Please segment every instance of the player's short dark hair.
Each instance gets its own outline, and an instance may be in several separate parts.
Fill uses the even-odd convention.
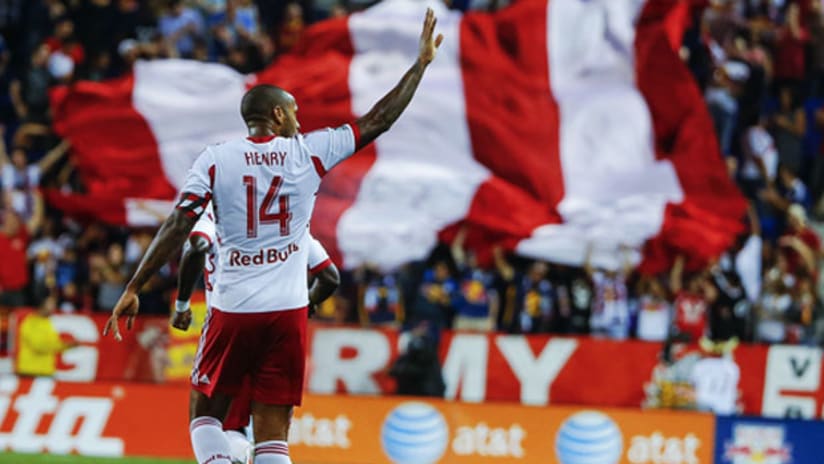
[[[285,108],[289,100],[289,94],[279,87],[267,84],[253,86],[243,97],[241,103],[241,113],[242,117],[247,124],[254,121],[272,121],[272,110],[278,106]]]

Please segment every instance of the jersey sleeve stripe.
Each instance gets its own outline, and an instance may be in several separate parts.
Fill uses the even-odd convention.
[[[332,265],[332,262],[330,258],[327,258],[327,259],[323,261],[315,266],[310,268],[309,270],[309,274],[314,276],[315,275],[320,272]]]
[[[208,241],[211,247],[213,244],[212,238],[209,235],[204,232],[200,231],[194,231],[189,234],[190,239],[192,237],[198,236],[202,237]]]
[[[206,206],[211,199],[211,194],[207,193],[202,197],[192,193],[184,192],[181,196],[180,200],[176,206],[176,209],[180,210],[189,217],[198,217],[204,213]]]
[[[327,172],[323,165],[321,160],[320,158],[316,156],[312,156],[311,158],[315,169],[319,177],[323,178],[326,174]]]

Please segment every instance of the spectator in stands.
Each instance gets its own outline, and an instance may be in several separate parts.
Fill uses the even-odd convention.
[[[378,270],[365,266],[360,268],[356,274],[356,280],[358,287],[358,313],[361,324],[365,326],[387,326],[398,327],[404,320],[404,308],[402,295],[396,274],[382,274]]]
[[[591,282],[585,272],[579,268],[555,265],[555,273],[554,284],[559,315],[568,315],[568,321],[560,331],[577,334],[589,334],[589,325],[593,296]]]
[[[58,19],[55,24],[53,35],[46,39],[45,43],[50,53],[61,52],[71,58],[75,65],[79,65],[83,63],[85,58],[85,52],[83,46],[76,40],[74,23],[67,15]]]
[[[806,130],[806,119],[805,112],[796,96],[792,87],[788,85],[784,85],[779,90],[779,106],[778,110],[771,120],[771,125],[775,140],[775,145],[777,149],[780,163],[795,174],[800,172],[803,154],[803,140]]]
[[[62,313],[72,313],[80,311],[87,307],[82,295],[79,291],[76,283],[72,281],[63,286],[59,291],[58,310]]]
[[[66,247],[63,248],[62,253],[58,260],[55,273],[57,289],[61,291],[70,284],[80,282],[84,280],[78,261],[78,255],[76,247],[75,239],[73,236]]]
[[[29,244],[30,238],[38,232],[43,219],[43,202],[39,193],[35,193],[33,197],[33,213],[27,222],[23,222],[19,215],[10,208],[6,208],[3,214],[2,233],[0,233],[0,260],[3,264],[0,268],[0,309],[8,310],[25,305],[26,301],[25,291],[30,279],[26,252]]]
[[[468,231],[467,227],[462,227],[457,234],[451,246],[452,256],[458,270],[457,287],[453,301],[455,309],[455,318],[453,324],[454,330],[482,331],[486,332],[494,330],[496,325],[500,302],[495,285],[495,278],[493,274],[480,268],[474,252],[464,249],[466,237]]]
[[[785,12],[783,24],[777,29],[775,72],[775,79],[779,85],[790,88],[793,92],[800,92],[806,71],[806,45],[809,40],[809,34],[802,22],[798,2],[790,2]]]
[[[19,80],[13,81],[10,88],[12,101],[18,117],[21,121],[43,124],[47,123],[49,119],[49,109],[48,90],[51,78],[47,65],[50,53],[47,45],[43,44],[35,49],[31,56],[31,61],[26,71]]]
[[[692,342],[696,342],[706,335],[709,303],[714,299],[714,292],[703,272],[696,272],[684,278],[684,268],[687,260],[683,255],[679,255],[676,259],[670,274],[669,281],[670,291],[674,298],[674,324],[678,333],[687,336]]]
[[[305,27],[303,19],[303,9],[299,2],[291,2],[286,5],[283,19],[278,34],[277,49],[279,53],[288,52],[300,39],[303,33]]]
[[[590,330],[592,334],[606,336],[616,339],[628,339],[630,329],[629,296],[627,281],[632,269],[629,259],[625,254],[621,269],[616,270],[596,269],[592,263],[592,246],[590,246],[584,265],[584,269],[592,282],[594,295],[590,320]]]
[[[6,155],[4,142],[0,141],[0,165],[2,165],[2,185],[6,200],[14,210],[26,220],[33,214],[33,193],[39,186],[42,174],[50,170],[57,162],[61,160],[68,151],[70,145],[68,141],[63,141],[51,150],[38,162],[29,164],[26,150],[20,146],[14,147],[12,151],[10,161]]]
[[[656,276],[643,276],[637,283],[638,305],[637,337],[642,340],[663,342],[670,335],[672,320],[672,306],[668,300],[666,288]]]
[[[778,172],[779,173],[777,187],[778,191],[785,202],[777,204],[782,211],[787,211],[791,204],[795,203],[800,205],[806,209],[811,205],[811,199],[806,185],[799,177],[796,173],[786,166],[780,165]]]
[[[821,241],[818,235],[808,224],[805,210],[801,205],[793,204],[787,209],[787,232],[779,239],[780,250],[787,262],[789,272],[798,275],[818,276],[818,267],[821,254]]]
[[[765,274],[762,294],[758,304],[758,320],[756,326],[756,340],[768,343],[782,343],[786,337],[786,329],[785,322],[792,305],[792,298],[790,290],[796,283],[796,279],[789,271],[787,260],[783,254],[776,254],[774,263]]]
[[[204,27],[203,20],[199,13],[192,9],[185,6],[182,0],[169,0],[166,11],[160,17],[158,23],[158,28],[164,39],[170,45],[169,50],[181,57],[186,58],[191,57],[194,51],[196,39],[202,37],[204,33]]]
[[[99,311],[109,311],[113,308],[125,286],[129,269],[124,260],[123,247],[118,243],[113,243],[108,246],[108,249],[105,255],[98,254],[94,254],[89,257],[89,263],[92,283],[96,284],[98,288],[96,303]]]
[[[741,339],[744,335],[747,320],[750,314],[749,302],[740,276],[735,268],[734,263],[729,255],[725,254],[717,263],[711,266],[709,282],[714,286],[714,293],[718,296],[710,303],[709,316],[710,339],[716,342],[728,340],[734,338]]]
[[[792,292],[793,302],[793,306],[788,315],[787,334],[788,342],[793,343],[816,343],[813,331],[813,319],[818,311],[818,300],[816,296],[813,281],[810,277],[804,276],[799,279]]]
[[[57,359],[61,353],[78,345],[73,341],[67,342],[62,340],[50,318],[56,309],[57,301],[55,296],[51,295],[43,300],[37,311],[26,316],[22,322],[19,331],[19,337],[15,367],[16,374],[22,376],[53,376],[57,369]]]
[[[740,166],[739,178],[743,193],[751,199],[756,199],[758,193],[768,185],[772,185],[776,178],[778,170],[778,152],[775,147],[774,139],[767,129],[768,125],[768,118],[761,116],[756,124],[748,128],[745,132],[741,143],[743,160]]]
[[[57,229],[55,221],[51,218],[46,217],[40,235],[30,243],[27,253],[30,261],[33,300],[38,303],[57,287],[56,276],[58,259],[63,255],[62,244],[57,241]]]
[[[738,116],[739,106],[737,98],[741,90],[741,86],[749,77],[749,68],[743,63],[730,61],[715,71],[712,82],[708,88],[705,96],[719,142],[722,154],[726,156],[733,154],[732,145]]]
[[[549,332],[555,307],[555,290],[549,274],[550,269],[549,264],[543,261],[534,261],[529,266],[527,271],[522,275],[518,286],[516,314],[514,318],[506,317],[516,324],[514,331],[522,333],[532,333]]]
[[[254,4],[246,0],[228,0],[224,13],[214,16],[213,34],[217,40],[221,54],[236,47],[241,48],[248,44],[256,44],[260,39],[260,28],[257,9]]]
[[[431,267],[424,271],[415,302],[414,310],[409,322],[415,324],[425,321],[436,330],[452,327],[453,309],[452,301],[457,285],[452,276],[449,265],[445,259],[437,259]]]

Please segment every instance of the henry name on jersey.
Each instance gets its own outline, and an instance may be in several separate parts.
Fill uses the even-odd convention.
[[[284,166],[287,153],[283,151],[262,152],[258,152],[245,152],[244,154],[247,167],[248,166],[258,166],[262,165],[269,166]]]

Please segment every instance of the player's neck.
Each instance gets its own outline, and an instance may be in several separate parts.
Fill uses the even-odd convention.
[[[278,135],[274,127],[266,124],[254,124],[248,126],[248,137],[267,137],[274,136]]]

